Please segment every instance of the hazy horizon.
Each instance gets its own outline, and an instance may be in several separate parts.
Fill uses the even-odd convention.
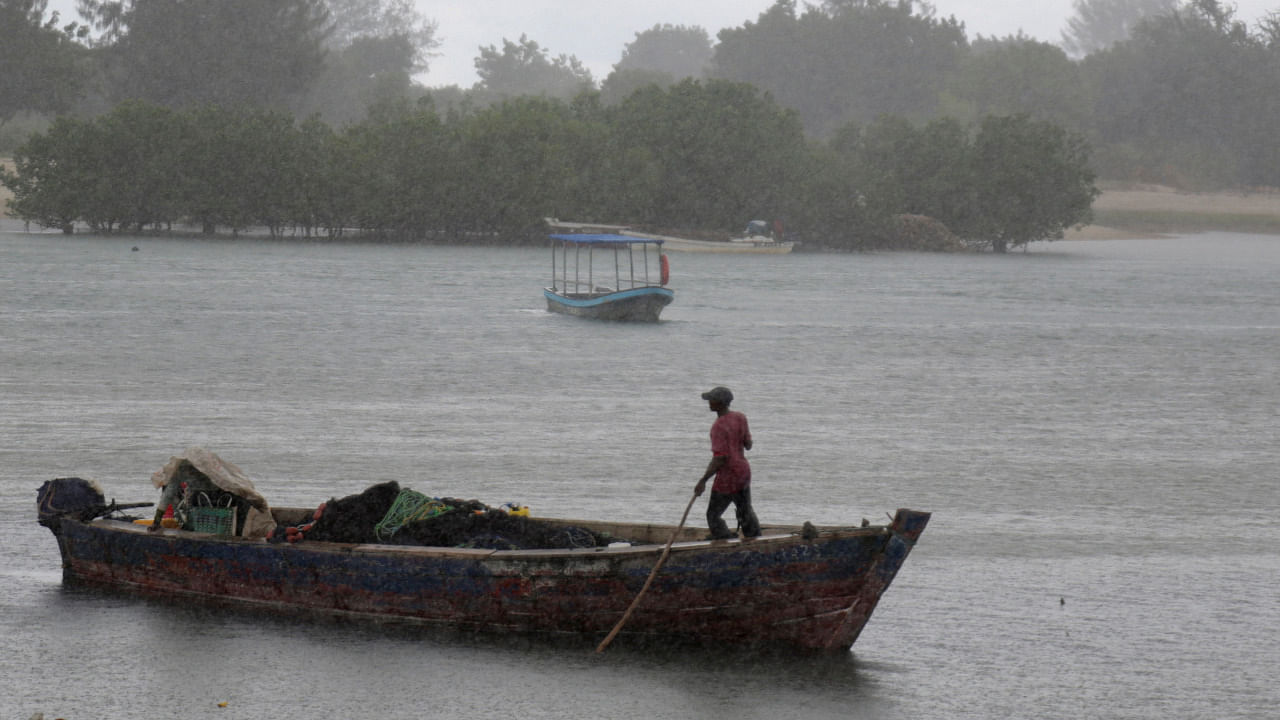
[[[597,84],[607,76],[627,45],[641,32],[657,25],[701,26],[714,41],[719,30],[756,21],[776,0],[704,0],[696,3],[672,0],[653,0],[611,8],[605,14],[598,3],[584,0],[475,0],[444,2],[414,0],[422,15],[437,22],[437,39],[441,41],[427,71],[415,80],[430,87],[457,85],[469,89],[477,80],[474,63],[481,47],[502,47],[504,39],[516,41],[524,34],[553,56],[573,55],[589,69]],[[1041,41],[1057,44],[1066,21],[1073,13],[1073,0],[1038,0],[1034,2],[1009,2],[994,0],[935,0],[932,4],[938,17],[954,16],[964,23],[968,37],[1002,37],[1020,33]],[[1268,0],[1242,0],[1236,3],[1237,17],[1253,24],[1268,12],[1280,10],[1280,4],[1268,8]],[[50,0],[49,9],[60,11],[64,20],[77,18],[74,0]]]

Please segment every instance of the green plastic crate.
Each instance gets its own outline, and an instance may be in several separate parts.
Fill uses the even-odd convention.
[[[190,509],[191,531],[219,535],[234,535],[236,518],[234,507],[217,507],[197,506]]]

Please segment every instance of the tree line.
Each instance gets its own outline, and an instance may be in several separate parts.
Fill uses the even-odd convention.
[[[380,104],[363,121],[336,128],[314,117],[298,123],[287,111],[258,109],[234,111],[214,105],[182,110],[129,101],[98,117],[59,116],[47,130],[33,135],[14,153],[15,168],[0,177],[14,195],[8,211],[17,217],[69,231],[78,223],[100,233],[189,225],[208,233],[264,227],[271,233],[335,238],[353,233],[405,241],[539,241],[545,238],[544,218],[723,231],[740,229],[752,218],[778,219],[809,247],[840,249],[973,245],[1003,250],[1032,241],[1060,237],[1065,228],[1087,221],[1096,192],[1085,139],[1048,122],[1021,115],[989,116],[969,125],[945,118],[920,125],[888,115],[865,127],[849,124],[828,141],[806,136],[798,115],[748,83],[687,79],[670,87],[644,86],[614,106],[589,93],[570,101],[526,95],[467,112],[441,112],[429,100]],[[904,232],[903,217],[930,217],[943,227]]]
[[[97,115],[129,99],[180,109],[209,105],[266,107],[338,126],[361,121],[370,105],[431,95],[438,111],[485,107],[526,94],[571,100],[582,92],[597,93],[605,105],[616,105],[647,84],[669,87],[687,77],[748,82],[796,112],[808,136],[828,141],[850,123],[865,126],[888,114],[922,124],[949,117],[970,125],[986,116],[1027,114],[1084,136],[1095,149],[1093,165],[1101,177],[1161,183],[1191,189],[1280,185],[1280,145],[1272,142],[1280,115],[1280,14],[1271,13],[1251,27],[1236,18],[1233,6],[1218,0],[1076,0],[1060,47],[1024,37],[970,38],[956,17],[938,18],[929,4],[912,0],[778,0],[755,19],[710,35],[702,28],[665,25],[638,32],[606,78],[594,78],[574,56],[553,53],[528,36],[479,49],[475,61],[480,80],[471,87],[424,88],[415,81],[430,65],[437,27],[404,0],[78,0],[79,23],[47,16],[47,0],[0,0],[0,152],[5,151],[5,124],[62,113]]]
[[[99,114],[125,101],[136,100],[178,109],[215,104],[233,107],[250,106],[284,111],[302,119],[316,113],[335,124],[362,117],[368,105],[421,92],[412,79],[424,70],[435,46],[435,23],[422,17],[410,0],[77,0],[78,21],[48,12],[48,0],[0,0],[0,126],[31,115]]]
[[[936,17],[928,4],[909,0],[827,0],[797,8],[796,0],[778,0],[755,21],[720,31],[702,75],[752,83],[799,113],[808,133],[827,138],[850,122],[864,125],[887,113],[922,122],[948,116],[968,123],[987,115],[1028,114],[1084,135],[1095,149],[1095,169],[1105,178],[1166,184],[1189,189],[1280,186],[1280,145],[1267,140],[1280,130],[1280,12],[1270,12],[1252,27],[1236,17],[1234,5],[1216,0],[1077,0],[1063,35],[1062,47],[1021,36],[968,38],[960,19]],[[657,29],[637,36],[637,44],[690,36]],[[626,81],[625,74],[616,71],[604,84]]]

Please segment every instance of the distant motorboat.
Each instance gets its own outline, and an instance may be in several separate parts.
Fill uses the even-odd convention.
[[[759,221],[752,221],[742,236],[719,240],[699,239],[675,235],[646,232],[627,225],[567,222],[549,217],[546,221],[553,230],[582,233],[596,232],[616,234],[631,238],[662,241],[664,250],[683,252],[773,254],[789,254],[795,246],[794,242],[777,239],[767,233]]]
[[[792,251],[795,243],[788,241],[777,241],[766,235],[749,235],[720,241],[714,240],[703,240],[647,233],[631,230],[623,230],[621,234],[630,237],[662,240],[666,250],[688,252],[723,253],[786,254]]]

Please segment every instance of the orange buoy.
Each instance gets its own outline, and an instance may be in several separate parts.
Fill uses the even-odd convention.
[[[660,284],[664,286],[669,283],[670,275],[670,263],[667,255],[665,253],[660,255]]]

